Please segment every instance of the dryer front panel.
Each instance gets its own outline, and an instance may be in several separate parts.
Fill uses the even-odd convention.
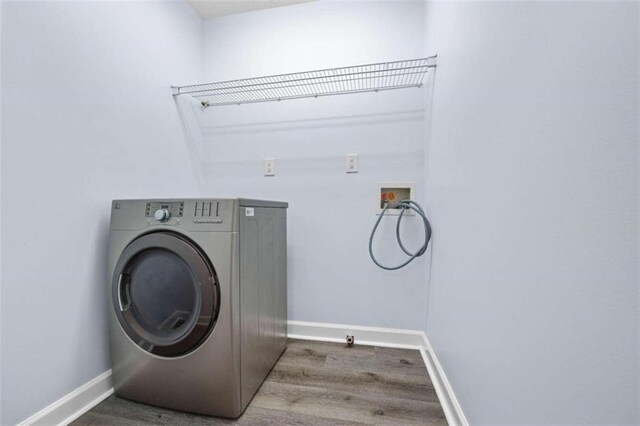
[[[156,232],[141,236],[127,246],[117,261],[112,282],[113,309],[122,328],[132,341],[147,352],[164,357],[177,357],[193,351],[202,343],[214,327],[220,304],[219,284],[213,267],[200,248],[184,236],[169,232]]]

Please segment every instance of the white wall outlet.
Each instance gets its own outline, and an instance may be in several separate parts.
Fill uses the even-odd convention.
[[[275,176],[275,159],[265,159],[264,162],[264,176]]]
[[[358,173],[359,171],[359,165],[358,154],[347,154],[346,157],[346,173]]]

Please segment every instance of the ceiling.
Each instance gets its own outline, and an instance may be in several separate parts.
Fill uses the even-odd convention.
[[[200,17],[204,19],[212,18],[227,15],[240,13],[263,9],[289,5],[308,2],[314,0],[187,0]]]

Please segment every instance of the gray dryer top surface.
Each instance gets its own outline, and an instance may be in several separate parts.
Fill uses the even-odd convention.
[[[129,202],[133,201],[150,202],[166,202],[195,201],[237,201],[239,206],[244,207],[261,207],[284,208],[288,208],[288,202],[269,200],[256,199],[233,197],[216,198],[216,197],[203,197],[199,198],[159,198],[137,199],[114,199],[113,202]]]

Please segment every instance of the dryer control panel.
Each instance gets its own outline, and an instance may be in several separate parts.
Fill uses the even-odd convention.
[[[146,204],[145,217],[153,217],[157,210],[167,210],[171,217],[182,217],[184,212],[184,202],[147,202]]]
[[[224,199],[163,199],[127,200],[116,200],[112,201],[111,229],[126,230],[133,230],[154,227],[175,227],[185,231],[205,231],[228,232],[237,230],[238,226],[237,218],[240,207],[240,199]]]
[[[209,201],[195,201],[194,215],[193,222],[196,223],[222,223],[223,219],[220,214],[220,201],[214,200]]]

